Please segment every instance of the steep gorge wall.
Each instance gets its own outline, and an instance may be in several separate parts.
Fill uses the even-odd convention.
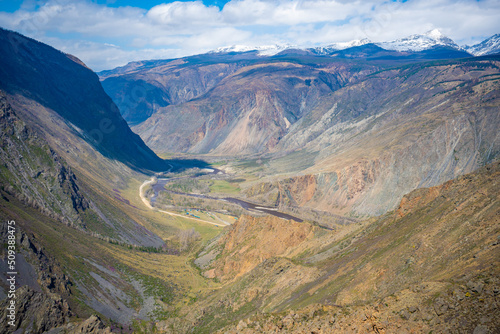
[[[161,108],[147,120],[133,128],[149,146],[157,152],[181,152],[224,155],[235,155],[256,154],[276,151],[279,144],[297,121],[314,109],[324,97],[348,82],[348,79],[366,74],[351,73],[349,69],[322,69],[290,62],[279,62],[247,66],[228,76],[204,95],[184,103]]]
[[[108,74],[101,73],[102,84],[107,94],[111,97],[118,107],[124,118],[130,125],[135,125],[144,121],[164,107],[171,105],[176,105],[200,97],[215,86],[226,77],[244,65],[235,63],[203,64],[189,66],[182,60],[175,60],[152,66],[137,64],[138,68],[129,69],[127,73]]]
[[[500,139],[495,127],[499,120],[496,113],[485,113],[478,118],[477,114],[462,115],[454,120],[446,121],[429,135],[393,152],[389,152],[374,159],[361,159],[347,166],[331,172],[322,172],[287,178],[279,181],[256,185],[246,190],[245,194],[250,197],[283,207],[292,206],[306,206],[342,214],[369,215],[378,215],[395,208],[402,195],[416,188],[433,186],[475,170],[485,164],[497,159],[500,153]]]
[[[246,196],[269,203],[283,206],[305,206],[342,214],[367,215],[378,215],[395,208],[402,195],[416,188],[433,186],[474,170],[497,159],[500,153],[500,139],[498,133],[500,122],[500,97],[498,64],[494,62],[479,61],[468,64],[404,69],[397,73],[382,73],[359,84],[342,89],[331,95],[329,104],[325,101],[283,139],[278,148],[301,148],[316,153],[314,164],[299,175],[255,185],[245,190]],[[385,87],[382,91],[375,89],[382,80]],[[470,71],[475,66],[481,70]]]

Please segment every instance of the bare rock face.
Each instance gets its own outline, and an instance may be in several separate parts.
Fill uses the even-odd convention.
[[[300,223],[293,221],[287,221],[278,217],[270,216],[260,218],[248,216],[242,216],[231,228],[228,232],[215,243],[209,246],[220,253],[219,257],[205,270],[205,275],[212,278],[216,277],[224,281],[232,280],[252,270],[258,265],[268,259],[278,256],[284,256],[288,250],[300,244],[313,236],[313,231],[318,228],[306,222]]]
[[[112,333],[110,328],[105,326],[97,315],[93,315],[75,328],[69,331],[69,334],[108,334]]]
[[[0,93],[0,127],[2,131],[0,135],[0,160],[4,168],[9,172],[1,175],[0,180],[4,189],[31,206],[50,216],[58,219],[68,224],[82,224],[78,215],[89,208],[89,202],[80,190],[79,181],[71,169],[60,156],[53,151],[37,132],[20,119],[3,94]]]
[[[400,218],[414,211],[415,208],[421,207],[427,204],[439,196],[440,192],[452,183],[448,181],[446,184],[430,188],[424,188],[418,189],[404,196],[401,201],[396,211],[397,218]]]
[[[72,283],[64,273],[61,267],[55,259],[47,255],[43,248],[32,234],[23,231],[17,234],[16,244],[20,247],[16,262],[16,284],[22,285],[15,292],[15,306],[13,310],[10,304],[11,299],[7,298],[2,301],[0,314],[3,319],[15,319],[13,327],[11,324],[0,330],[1,333],[10,333],[20,328],[25,332],[42,333],[54,328],[64,326],[68,323],[70,317],[75,315],[70,308],[68,300]],[[7,244],[8,235],[6,225],[0,226],[0,242]]]
[[[106,71],[100,73],[103,87],[119,108],[125,120],[131,125],[139,124],[147,119],[164,107],[181,103],[200,97],[229,75],[235,72],[244,65],[235,62],[227,63],[216,63],[200,64],[196,66],[188,66],[188,62],[184,60],[166,60],[162,61],[138,62],[128,65],[120,70]]]
[[[13,328],[15,330],[21,328],[33,333],[43,333],[53,328],[58,327],[66,323],[72,314],[66,301],[57,295],[53,294],[46,294],[42,292],[37,292],[28,286],[24,286],[16,290],[16,298],[15,327],[6,326],[0,329],[0,333],[11,333]],[[2,319],[7,319],[7,315],[8,299],[1,304],[1,313]]]
[[[275,149],[292,152],[299,157],[295,160],[306,159],[311,161],[298,176],[287,176],[277,180],[276,175],[264,186],[257,185],[247,190],[248,197],[276,199],[275,192],[279,192],[280,204],[307,206],[340,214],[377,215],[396,208],[402,196],[416,188],[436,186],[456,177],[473,171],[497,158],[500,151],[497,129],[500,124],[500,92],[497,79],[489,80],[490,76],[498,77],[498,63],[471,59],[470,63],[453,63],[449,65],[417,65],[408,68],[386,71],[340,89],[328,96],[310,113],[302,118],[280,141]],[[268,163],[270,170],[284,169],[286,164],[295,163],[284,158],[276,158]],[[471,68],[481,67],[481,71],[471,76]]]
[[[236,155],[272,151],[293,124],[316,105],[320,97],[330,93],[332,89],[323,77],[336,77],[332,74],[289,63],[283,63],[278,65],[271,64],[255,66],[248,66],[227,77],[200,98],[183,103],[162,108],[145,121],[133,128],[153,149],[197,153],[215,153],[229,155]],[[335,88],[341,86],[336,82]]]

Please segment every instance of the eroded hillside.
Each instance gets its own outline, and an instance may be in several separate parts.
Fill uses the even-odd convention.
[[[338,231],[315,231],[314,236],[292,246],[284,254],[278,251],[281,240],[289,238],[295,232],[269,230],[265,238],[276,238],[276,251],[272,257],[262,257],[260,264],[243,276],[238,271],[231,271],[236,281],[226,286],[206,300],[196,303],[192,318],[200,332],[208,332],[229,322],[233,326],[220,331],[234,333],[265,333],[270,331],[296,333],[307,331],[356,333],[361,332],[390,333],[397,331],[438,332],[471,332],[477,328],[491,333],[500,328],[498,300],[499,296],[500,208],[499,195],[500,163],[486,166],[475,173],[465,175],[436,187],[419,189],[405,196],[397,210],[373,220]],[[237,253],[245,256],[253,247],[264,251],[260,241],[249,234]],[[252,221],[246,220],[245,227],[235,224],[225,238],[232,241],[233,236],[253,228],[247,225]],[[221,255],[213,260],[213,267],[223,266],[232,260],[231,252],[222,251]]]
[[[188,98],[169,101],[168,106],[148,110],[143,122],[132,127],[157,153],[188,153],[210,158],[264,161],[258,173],[259,181],[242,184],[243,193],[252,200],[290,210],[303,207],[344,215],[359,216],[377,215],[393,209],[404,194],[418,187],[434,186],[492,162],[498,155],[500,142],[496,130],[499,126],[499,63],[498,56],[429,61],[446,55],[445,50],[412,54],[390,51],[369,44],[336,53],[327,57],[291,50],[266,60],[258,59],[250,54],[207,55],[160,62],[138,63],[101,75],[105,82],[111,78],[129,80],[140,77],[168,89],[194,89],[188,77],[195,81],[210,68],[210,78],[218,71],[221,76],[216,80],[203,79],[211,85]],[[113,89],[130,90],[130,84],[109,83],[106,87],[115,101],[121,97]],[[232,67],[231,71],[219,70],[217,66]],[[452,57],[468,57],[463,52]]]
[[[278,149],[289,153],[295,158],[289,159],[286,155],[273,157],[265,164],[273,181],[268,184],[258,183],[247,188],[245,192],[250,198],[284,206],[305,206],[345,214],[369,215],[380,214],[395,208],[402,195],[418,187],[433,186],[475,169],[494,160],[498,155],[500,142],[497,129],[500,121],[499,104],[499,68],[497,59],[483,59],[434,64],[430,63],[408,66],[400,69],[385,71],[372,75],[362,82],[340,89],[323,100],[322,104],[300,120],[280,142]],[[294,165],[307,167],[301,171],[289,168]],[[281,172],[286,175],[276,182],[276,174]]]

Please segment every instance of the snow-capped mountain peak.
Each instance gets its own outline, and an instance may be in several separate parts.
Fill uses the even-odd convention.
[[[435,46],[445,46],[462,51],[466,51],[476,56],[486,55],[500,53],[500,34],[494,35],[480,43],[472,46],[465,46],[461,47],[448,37],[443,34],[438,29],[434,29],[422,34],[416,34],[403,38],[387,42],[374,43],[378,46],[386,50],[405,51],[410,51],[417,52],[429,49]],[[371,43],[370,39],[364,39],[359,39],[347,42],[340,42],[334,43],[324,46],[309,48],[304,48],[289,44],[280,44],[256,46],[239,45],[220,47],[208,53],[215,53],[244,52],[255,51],[260,56],[272,56],[288,49],[299,49],[319,55],[332,55],[338,51]]]
[[[430,38],[437,39],[435,40],[442,39],[444,36],[445,38],[447,37],[443,35],[439,29],[434,29],[425,33],[424,36],[428,36]]]
[[[472,46],[466,46],[465,49],[468,52],[476,56],[488,55],[491,54],[500,53],[500,34],[495,34],[489,38],[479,43]]]
[[[310,49],[314,53],[323,55],[324,54],[329,54],[336,51],[345,49],[353,47],[360,46],[371,43],[370,39],[365,38],[365,39],[358,40],[360,39],[350,41],[348,42],[339,42],[335,43],[322,47],[318,47]]]
[[[273,45],[253,46],[241,45],[237,45],[222,47],[220,47],[210,52],[211,53],[219,53],[238,52],[242,52],[257,51],[259,55],[264,56],[271,56],[276,54],[282,51],[287,49],[294,48],[294,46],[289,44],[275,44]]]
[[[461,49],[454,41],[444,35],[437,29],[434,29],[429,31],[422,35],[418,34],[413,35],[403,38],[388,42],[377,43],[377,45],[383,48],[388,50],[407,51],[421,51],[439,45],[452,47],[457,49]]]

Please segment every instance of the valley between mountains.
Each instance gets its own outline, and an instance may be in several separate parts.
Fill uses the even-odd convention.
[[[474,48],[462,48],[433,31],[417,49],[402,48],[418,38],[377,45],[366,41],[340,48],[286,49],[263,57],[257,50],[225,50],[177,59],[144,61],[96,74],[75,57],[17,33],[0,28],[0,206],[2,250],[0,261],[0,333],[497,333],[500,329],[500,56],[494,52],[495,36]],[[9,310],[9,222],[15,222],[15,310]]]

